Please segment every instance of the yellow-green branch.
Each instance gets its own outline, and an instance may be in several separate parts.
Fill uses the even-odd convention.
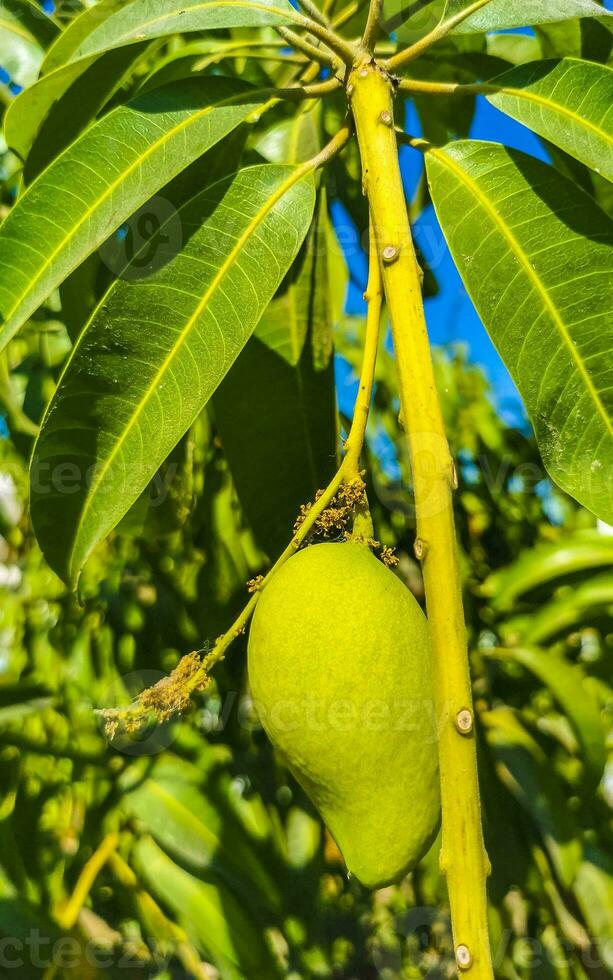
[[[442,804],[442,830],[441,869],[447,879],[457,967],[475,980],[492,980],[487,921],[486,880],[490,867],[483,844],[471,689],[452,503],[455,475],[437,395],[421,294],[421,274],[414,250],[400,172],[393,118],[393,82],[389,75],[369,59],[353,68],[347,86],[360,148],[364,188],[367,195],[391,321],[399,381],[402,416],[410,451],[417,520],[416,554],[422,564],[434,663],[435,701],[438,722]]]
[[[445,37],[457,26],[492,1],[490,0],[475,0],[471,5],[453,16],[443,20],[430,32],[414,44],[391,57],[385,64],[386,69],[395,71],[402,65],[414,60],[439,41]]]

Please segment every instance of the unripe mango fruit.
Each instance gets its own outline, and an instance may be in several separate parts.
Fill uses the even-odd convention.
[[[256,607],[249,635],[249,677],[252,696],[264,729],[320,812],[341,851],[350,872],[366,887],[377,888],[400,880],[426,852],[437,831],[440,807],[436,732],[431,683],[431,656],[427,621],[415,598],[400,580],[374,556],[365,544],[350,542],[313,545],[291,557],[266,586]]]

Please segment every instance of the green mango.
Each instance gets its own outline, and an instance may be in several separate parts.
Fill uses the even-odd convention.
[[[249,637],[249,680],[255,706],[265,731],[320,812],[341,851],[349,871],[366,887],[377,888],[398,881],[411,870],[428,849],[438,829],[440,809],[436,723],[431,684],[431,656],[427,620],[415,599],[402,582],[372,554],[365,544],[350,542],[317,544],[297,553],[276,574],[261,595],[254,614]]]

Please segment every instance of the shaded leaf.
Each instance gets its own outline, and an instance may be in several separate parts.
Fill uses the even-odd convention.
[[[525,615],[508,620],[501,628],[502,635],[510,640],[519,636],[524,643],[541,643],[549,641],[564,631],[568,632],[571,628],[582,628],[593,623],[594,618],[600,616],[606,619],[613,613],[613,575],[606,572],[599,576],[592,574],[587,581],[572,587],[565,588],[550,601]]]
[[[150,240],[102,301],[76,347],[43,424],[32,466],[32,517],[38,539],[52,568],[73,584],[92,548],[116,525],[211,396],[241,350],[298,251],[311,219],[314,203],[313,176],[298,169],[265,165],[247,169],[207,188],[163,222],[158,238]],[[66,465],[72,474],[74,491],[70,495],[58,490],[55,475]],[[148,279],[133,278],[149,258],[156,262]],[[178,220],[184,242],[179,252],[171,231]]]
[[[0,227],[0,312],[3,322],[0,332],[0,347],[4,345],[50,292],[128,217],[156,191],[241,123],[262,99],[238,80],[213,78],[204,85],[198,80],[181,81],[139,97],[115,110],[89,129],[51,165],[20,199]]]
[[[517,661],[529,670],[547,686],[562,708],[573,726],[581,746],[584,760],[592,790],[596,788],[602,777],[607,758],[604,729],[601,722],[599,705],[592,692],[585,684],[585,676],[579,668],[568,663],[561,657],[534,647],[515,647],[508,649],[489,650],[487,655],[499,659]]]
[[[170,909],[195,943],[210,956],[224,978],[240,980],[246,976],[255,980],[270,980],[279,974],[265,944],[259,923],[252,920],[229,890],[219,885],[203,881],[180,868],[149,838],[143,838],[137,844],[135,850],[135,867],[141,878],[163,906]]]
[[[573,819],[566,805],[566,795],[565,788],[551,769],[547,756],[509,708],[504,707],[482,713],[481,719],[486,727],[486,736],[496,760],[496,771],[501,781],[515,797],[530,817],[546,845],[558,874],[565,885],[571,885],[582,857],[582,848]]]
[[[613,223],[578,186],[539,161],[496,144],[462,141],[427,152],[427,168],[432,197],[445,237],[472,300],[524,398],[546,469],[559,485],[608,523],[613,523],[613,424],[610,417],[613,398],[613,369],[608,352],[607,332],[613,305]]]
[[[217,424],[240,500],[260,545],[270,557],[278,555],[288,542],[301,504],[313,499],[317,490],[326,486],[336,467],[336,409],[332,347],[332,327],[341,315],[345,289],[344,262],[337,273],[333,261],[339,252],[327,216],[325,194],[321,191],[315,217],[303,248],[279,295],[267,309],[254,334],[214,396],[214,404]]]
[[[613,69],[577,59],[568,58],[560,61],[539,61],[516,68],[494,79],[491,84],[500,90],[487,95],[488,101],[607,178],[613,180]]]

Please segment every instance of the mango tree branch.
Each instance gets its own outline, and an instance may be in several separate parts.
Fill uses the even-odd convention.
[[[309,17],[301,15],[296,12],[292,11],[287,14],[288,19],[297,26],[303,28],[319,40],[323,42],[328,48],[336,53],[346,65],[352,65],[356,53],[353,46],[342,37],[334,31],[333,27],[326,27]]]
[[[417,58],[433,45],[445,37],[459,24],[488,4],[492,0],[475,0],[469,6],[450,17],[441,21],[434,29],[414,44],[391,57],[385,64],[386,69],[395,71],[401,66]]]
[[[291,46],[305,54],[309,59],[330,67],[335,71],[341,66],[338,57],[323,48],[319,48],[290,29],[279,25],[276,29],[283,39]]]
[[[369,59],[353,68],[347,86],[361,154],[363,182],[369,202],[374,235],[382,268],[385,294],[390,314],[399,381],[402,417],[410,451],[417,519],[416,555],[422,564],[429,626],[432,641],[435,700],[438,724],[442,806],[442,829],[441,870],[447,879],[457,967],[475,980],[493,980],[488,938],[486,884],[489,864],[483,844],[471,689],[451,493],[456,479],[437,396],[421,294],[421,272],[416,259],[401,179],[393,117],[393,82],[389,75]]]

